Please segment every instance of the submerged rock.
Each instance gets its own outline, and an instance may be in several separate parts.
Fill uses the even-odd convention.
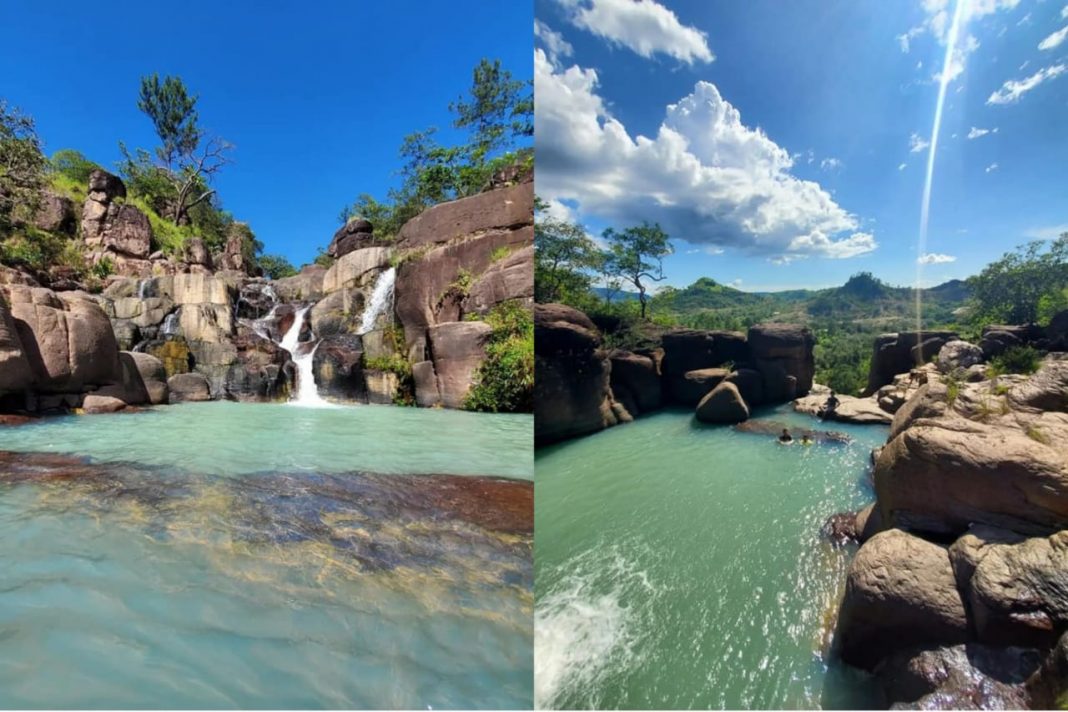
[[[169,403],[175,403],[189,401],[204,401],[211,400],[211,394],[208,381],[204,376],[198,373],[185,373],[172,376],[168,379],[167,385],[170,392]]]

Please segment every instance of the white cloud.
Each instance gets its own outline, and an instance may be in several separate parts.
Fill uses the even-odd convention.
[[[1018,71],[1023,71],[1028,65],[1029,67],[1030,61],[1026,60],[1019,66]]]
[[[1017,102],[1025,93],[1033,89],[1045,81],[1052,79],[1068,71],[1068,65],[1062,63],[1049,66],[1039,70],[1034,74],[1022,80],[1008,80],[997,90],[990,95],[986,102],[989,105],[1003,105]]]
[[[920,264],[937,264],[950,263],[956,261],[956,257],[951,255],[938,253],[924,253],[916,260]]]
[[[1030,24],[1032,15],[1028,12],[1015,24],[1018,26],[1022,26],[1028,24]]]
[[[990,173],[998,169],[999,165],[996,161],[985,168],[985,173]]]
[[[1044,50],[1048,50],[1056,48],[1063,43],[1068,36],[1068,25],[1060,30],[1053,33],[1048,36],[1040,42],[1037,49]]]
[[[910,137],[909,146],[910,153],[918,153],[924,151],[929,146],[929,142],[921,137],[918,133],[913,132]]]
[[[1064,224],[1035,228],[1029,230],[1024,233],[1025,237],[1043,240],[1053,240],[1059,238],[1061,234],[1068,233],[1068,223]]]
[[[957,78],[964,70],[967,59],[979,46],[979,42],[967,29],[969,23],[1001,11],[1011,10],[1018,6],[1020,0],[972,0],[965,4],[961,10],[961,15],[958,40],[947,68],[947,82]],[[909,52],[911,40],[925,34],[931,34],[941,46],[947,46],[952,18],[950,0],[923,0],[923,8],[926,16],[922,22],[897,37],[902,51]],[[934,80],[939,82],[940,72],[935,75]]]
[[[708,44],[706,34],[694,27],[683,25],[673,11],[652,0],[558,0],[569,12],[569,21],[574,25],[601,37],[614,44],[626,47],[643,57],[650,58],[656,53],[668,55],[688,64],[714,61],[714,56]]]
[[[972,140],[988,134],[997,133],[999,128],[987,129],[979,128],[972,126],[967,135],[967,139]]]
[[[900,165],[899,163],[898,169],[899,171],[903,171],[907,166],[907,164],[905,163],[901,163]]]
[[[1068,5],[1065,5],[1065,6],[1061,11],[1060,15],[1062,19],[1068,19]]]
[[[733,280],[728,283],[730,287],[738,288],[742,285],[743,281],[740,277],[737,279]]]
[[[620,121],[611,116],[597,92],[598,72],[574,65],[566,69],[549,61],[544,50],[535,49],[536,132],[538,136],[538,191],[544,198],[576,201],[582,213],[623,225],[644,221],[659,222],[669,234],[697,246],[734,247],[748,253],[781,260],[808,257],[846,258],[873,251],[878,246],[872,234],[858,231],[858,219],[838,205],[818,183],[799,179],[790,173],[795,160],[761,130],[744,126],[739,113],[710,82],[697,82],[691,94],[668,106],[655,137],[632,136]]]
[[[843,164],[841,160],[832,157],[830,158],[821,159],[820,168],[823,170],[837,170],[842,168]]]
[[[578,218],[574,211],[568,206],[560,201],[555,199],[545,200],[546,206],[541,212],[550,219],[562,222],[573,223],[578,223]]]
[[[534,34],[535,38],[540,39],[549,57],[554,61],[563,58],[571,56],[573,52],[573,47],[563,37],[560,33],[553,30],[547,25],[536,18],[534,24]]]

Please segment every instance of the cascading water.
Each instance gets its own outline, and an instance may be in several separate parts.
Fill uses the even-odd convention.
[[[177,333],[178,323],[178,312],[176,311],[166,315],[160,330],[161,335],[166,336],[174,335]]]
[[[318,342],[301,343],[299,339],[307,314],[311,306],[301,307],[296,311],[293,324],[285,334],[279,344],[282,348],[288,351],[297,369],[297,388],[295,396],[289,401],[296,405],[318,407],[324,407],[332,405],[320,397],[314,379],[313,366],[314,354],[318,346]]]
[[[378,276],[370,300],[363,313],[360,328],[358,333],[362,335],[372,330],[379,316],[392,306],[394,286],[396,274],[395,268],[390,267]]]

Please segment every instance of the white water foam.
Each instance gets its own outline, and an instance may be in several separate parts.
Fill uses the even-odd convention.
[[[649,621],[639,620],[651,614],[657,591],[644,571],[639,569],[624,551],[627,547],[622,542],[612,545],[602,545],[574,557],[562,568],[568,572],[549,593],[538,599],[535,614],[535,672],[534,693],[535,709],[558,707],[602,707],[596,693],[600,680],[609,675],[623,675],[641,661],[640,640]],[[641,615],[626,601],[643,600],[642,607],[648,615]]]
[[[378,276],[369,302],[365,308],[361,321],[361,325],[358,334],[365,334],[373,329],[379,316],[392,306],[396,272],[395,268],[390,267]]]
[[[333,407],[335,406],[320,397],[314,380],[313,365],[314,354],[318,346],[318,342],[302,344],[299,339],[308,312],[312,306],[301,307],[296,311],[293,324],[278,344],[284,349],[288,351],[297,369],[297,390],[295,396],[290,400],[290,404],[307,407]]]

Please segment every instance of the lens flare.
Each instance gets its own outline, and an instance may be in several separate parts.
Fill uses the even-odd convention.
[[[951,78],[951,71],[962,18],[969,0],[957,0],[950,29],[948,34],[945,57],[939,80],[939,88],[929,146],[925,184],[922,198],[915,287],[916,323],[917,335],[922,331],[922,278],[924,265],[920,258],[926,253],[929,215],[935,160],[947,89]]]

